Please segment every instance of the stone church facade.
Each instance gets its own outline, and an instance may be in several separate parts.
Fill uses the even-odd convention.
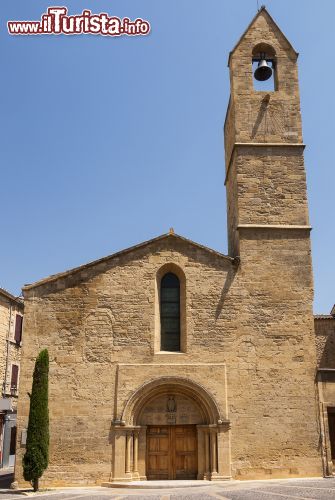
[[[25,450],[22,438],[27,424],[33,367],[38,351],[47,347],[50,355],[50,464],[42,479],[45,485],[101,484],[111,482],[151,479],[206,479],[211,480],[319,476],[323,473],[319,444],[320,426],[315,382],[316,354],[312,306],[313,294],[310,237],[302,138],[296,51],[263,7],[257,14],[229,56],[231,94],[225,125],[226,176],[229,252],[227,256],[170,232],[164,235],[102,259],[24,287],[25,312],[24,325],[25,340],[21,365],[21,391],[18,413],[18,457],[15,473],[16,482],[23,484],[21,460]],[[274,91],[256,91],[253,86],[252,61],[264,52],[274,67]]]

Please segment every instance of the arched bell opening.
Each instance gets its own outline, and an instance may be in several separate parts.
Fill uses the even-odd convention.
[[[278,90],[278,83],[276,67],[277,67],[276,60],[276,53],[273,47],[265,43],[259,43],[252,49],[252,67],[254,90],[259,91],[274,91]]]

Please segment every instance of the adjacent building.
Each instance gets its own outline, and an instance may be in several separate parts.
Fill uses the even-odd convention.
[[[322,454],[323,466],[325,475],[331,475],[335,474],[335,304],[329,315],[316,315],[314,320],[315,324],[315,329],[317,356],[317,384],[320,413],[320,432],[322,444]]]
[[[22,335],[23,309],[23,302],[22,298],[14,296],[5,289],[0,288],[0,362],[1,384],[2,395],[0,401],[0,465],[3,469],[14,465],[16,437],[16,426],[17,404],[19,385],[20,366]]]

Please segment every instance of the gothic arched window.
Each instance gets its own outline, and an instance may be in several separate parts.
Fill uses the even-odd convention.
[[[161,334],[161,351],[174,351],[172,352],[180,351],[180,282],[177,276],[170,272],[162,276],[160,287],[160,312]]]

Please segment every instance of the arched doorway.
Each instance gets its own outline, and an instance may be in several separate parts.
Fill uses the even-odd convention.
[[[119,425],[115,426],[115,458],[120,464],[125,463],[124,476],[127,480],[207,479],[230,479],[229,430],[229,422],[221,414],[213,396],[199,384],[188,379],[173,377],[163,377],[141,386],[128,400],[123,410]],[[114,481],[121,478],[121,467]]]
[[[197,425],[206,425],[206,417],[197,402],[189,396],[174,390],[170,390],[155,396],[144,404],[138,416],[138,426],[146,426],[146,476],[148,480],[197,479],[198,474],[197,431]]]

